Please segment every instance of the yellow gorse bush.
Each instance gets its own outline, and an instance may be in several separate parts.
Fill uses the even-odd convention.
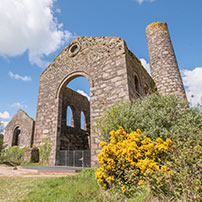
[[[123,192],[125,192],[133,187],[142,186],[145,182],[148,176],[155,174],[155,172],[169,172],[169,170],[165,164],[167,156],[167,152],[172,151],[171,144],[172,146],[172,142],[169,138],[164,141],[160,138],[156,138],[156,142],[152,142],[152,141],[149,137],[143,136],[140,130],[134,131],[128,133],[120,126],[118,130],[110,132],[110,142],[100,142],[100,146],[103,151],[97,155],[97,160],[101,165],[96,171],[95,175],[97,180],[104,188],[108,188],[114,185],[118,185]]]

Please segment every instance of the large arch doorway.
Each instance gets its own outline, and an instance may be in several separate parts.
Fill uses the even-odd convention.
[[[12,145],[13,146],[19,146],[20,144],[21,130],[21,129],[18,125],[14,130],[13,134]]]
[[[59,108],[58,115],[59,113],[58,122],[58,127],[59,129],[57,139],[57,146],[56,163],[57,165],[79,167],[90,167],[90,96],[89,98],[90,90],[90,86],[88,81],[85,77],[81,76],[75,76],[66,81],[63,85],[59,91]]]

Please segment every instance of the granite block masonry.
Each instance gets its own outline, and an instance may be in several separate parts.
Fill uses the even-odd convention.
[[[40,76],[40,80],[37,109],[36,120],[33,138],[33,144],[38,147],[46,140],[51,144],[50,165],[61,165],[64,160],[59,154],[63,151],[76,151],[80,150],[85,151],[87,150],[91,152],[89,161],[92,167],[97,164],[96,156],[100,151],[99,142],[92,130],[95,125],[95,120],[101,118],[102,114],[113,105],[123,100],[132,101],[137,98],[141,98],[154,92],[157,88],[159,92],[166,94],[174,94],[186,99],[185,94],[167,27],[164,23],[157,22],[151,25],[146,28],[151,70],[152,78],[146,71],[139,60],[128,48],[124,40],[118,37],[78,37],[74,39],[70,45],[63,50],[45,70]],[[76,92],[68,88],[67,85],[70,81],[79,76],[82,76],[88,79],[90,87],[90,100]],[[66,125],[67,111],[70,107],[72,116],[71,125]],[[15,132],[9,130],[5,135],[8,143],[15,136]],[[84,128],[81,128],[81,113],[84,113]]]

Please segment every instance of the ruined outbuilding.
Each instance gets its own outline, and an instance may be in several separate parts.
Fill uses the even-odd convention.
[[[27,147],[31,147],[33,142],[33,138],[35,121],[31,118],[30,119],[29,115],[22,110],[18,110],[18,111],[11,120],[8,124],[5,129],[4,144],[5,147],[7,148],[13,146]]]
[[[23,119],[22,115],[23,111],[18,112],[7,126],[5,134],[5,142],[9,147],[16,143],[15,134],[15,129],[21,127],[20,146],[32,145],[32,136],[33,138],[33,144],[39,147],[44,141],[48,141],[51,145],[50,164],[55,165],[67,165],[82,166],[78,163],[80,160],[87,166],[94,166],[96,163],[96,156],[100,152],[99,143],[92,131],[95,124],[95,120],[101,117],[103,112],[116,103],[118,103],[122,100],[127,100],[131,101],[137,98],[141,98],[154,92],[156,89],[164,95],[175,94],[186,99],[185,93],[167,27],[166,23],[157,22],[150,25],[146,28],[152,78],[146,71],[139,60],[128,48],[124,40],[118,37],[78,37],[74,39],[70,45],[63,50],[45,70],[40,76],[40,80],[36,120],[33,137],[33,128],[30,121],[29,129],[23,129],[24,125],[14,124],[16,119]],[[79,76],[87,77],[90,85],[90,100],[74,91],[66,87],[70,81]],[[67,127],[66,123],[68,106],[71,108],[72,116],[71,125]],[[84,128],[82,130],[80,121],[81,117],[82,112],[85,118]]]

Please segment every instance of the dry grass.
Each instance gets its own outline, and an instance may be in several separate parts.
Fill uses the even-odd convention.
[[[38,180],[37,178],[30,178],[12,177],[0,177],[0,201],[3,202],[10,202],[20,200],[18,201],[23,200],[27,193],[31,191],[34,187],[38,187],[36,186],[44,180],[42,179]]]

